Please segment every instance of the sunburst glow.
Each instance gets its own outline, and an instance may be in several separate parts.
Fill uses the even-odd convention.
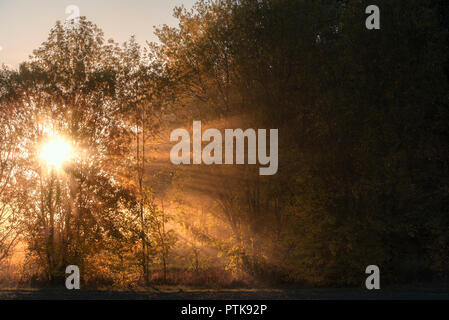
[[[42,161],[43,161],[48,165],[58,169],[66,162],[71,158],[72,151],[71,144],[63,138],[59,137],[55,137],[42,146],[40,153],[40,157]]]

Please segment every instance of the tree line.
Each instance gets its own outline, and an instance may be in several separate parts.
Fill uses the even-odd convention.
[[[182,283],[188,275],[200,283],[229,283],[233,280],[320,285],[351,285],[363,283],[365,267],[378,264],[387,282],[446,279],[449,268],[448,169],[448,6],[445,1],[426,0],[396,1],[377,0],[381,13],[381,30],[366,30],[365,23],[367,1],[243,0],[199,0],[190,11],[180,7],[173,10],[179,26],[155,28],[159,41],[141,47],[133,37],[122,45],[104,38],[102,30],[85,18],[69,23],[56,23],[45,42],[16,71],[4,67],[0,72],[0,262],[7,263],[18,244],[25,247],[25,258],[20,270],[21,278],[62,284],[66,265],[79,265],[84,283],[113,283],[121,286],[152,283],[156,281]],[[162,150],[168,139],[167,130],[194,120],[216,127],[275,128],[279,130],[279,167],[276,176],[259,176],[257,166],[173,166]],[[49,171],[39,158],[39,147],[54,131],[72,140],[77,154],[60,172]]]

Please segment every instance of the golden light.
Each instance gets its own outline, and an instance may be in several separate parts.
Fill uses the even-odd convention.
[[[67,141],[60,137],[54,137],[42,146],[40,153],[40,157],[42,161],[46,162],[48,166],[55,167],[53,168],[59,169],[62,167],[63,163],[67,162],[72,157],[72,151],[71,144]]]

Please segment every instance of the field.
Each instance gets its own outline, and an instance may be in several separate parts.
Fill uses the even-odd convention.
[[[438,288],[425,286],[418,287],[392,287],[378,291],[369,291],[358,288],[325,288],[313,289],[309,288],[303,289],[260,289],[203,289],[183,287],[162,287],[129,291],[117,290],[68,290],[61,288],[29,289],[0,289],[0,299],[5,300],[206,300],[320,300],[413,300],[417,299],[434,300],[449,300],[449,291],[443,287]]]

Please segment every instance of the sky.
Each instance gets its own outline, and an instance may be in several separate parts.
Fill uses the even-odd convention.
[[[104,31],[106,39],[112,38],[116,41],[121,43],[127,40],[131,35],[135,35],[138,42],[143,44],[147,41],[158,41],[153,32],[153,26],[165,24],[175,26],[177,21],[172,15],[174,6],[183,5],[187,8],[191,8],[195,0],[0,0],[0,66],[4,64],[10,67],[17,68],[20,63],[27,60],[32,51],[47,39],[50,30],[55,24],[57,20],[63,21],[71,15],[66,13],[66,8],[71,5],[78,6],[81,15],[92,21]]]

